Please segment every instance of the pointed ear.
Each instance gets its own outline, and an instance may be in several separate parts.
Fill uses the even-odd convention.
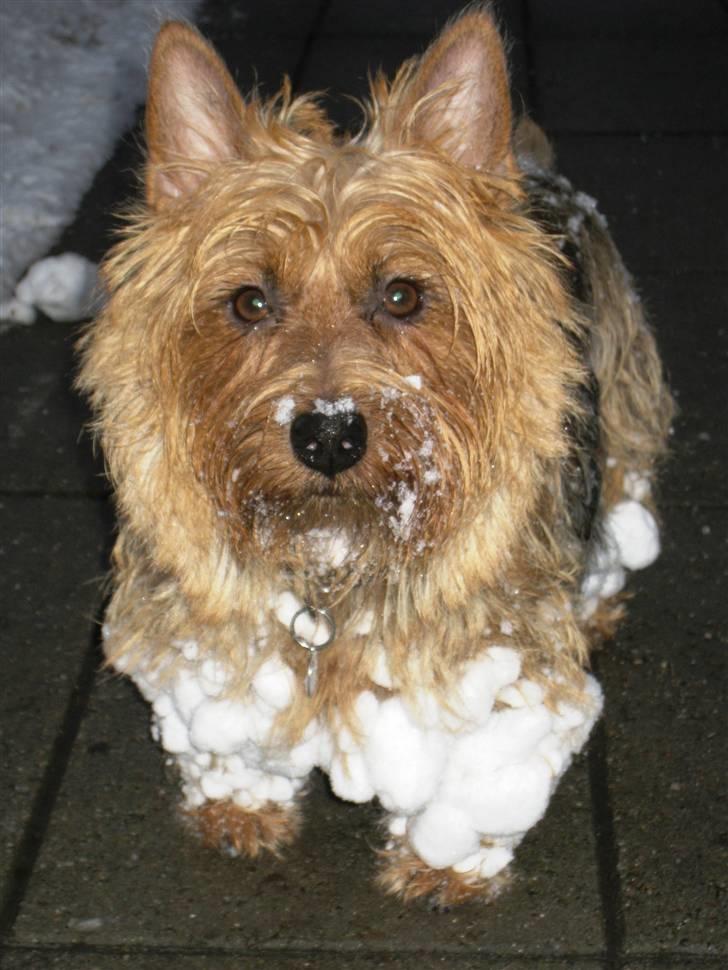
[[[411,132],[417,142],[437,142],[458,161],[467,166],[506,174],[515,168],[510,146],[511,136],[511,109],[506,61],[502,42],[491,16],[484,10],[474,10],[463,15],[441,34],[423,56],[411,82],[410,103],[415,111]]]
[[[148,157],[146,172],[146,197],[151,208],[164,208],[196,190],[206,177],[211,164],[237,157],[241,154],[245,105],[227,69],[215,52],[193,28],[178,22],[167,22],[159,31],[151,57],[146,118]]]

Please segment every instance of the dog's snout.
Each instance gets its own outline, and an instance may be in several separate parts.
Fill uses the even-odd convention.
[[[317,411],[299,414],[292,423],[290,433],[291,447],[296,457],[306,466],[331,478],[358,463],[365,453],[367,441],[367,427],[365,419],[360,413],[353,411],[327,414]]]

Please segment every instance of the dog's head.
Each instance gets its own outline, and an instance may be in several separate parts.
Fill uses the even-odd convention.
[[[340,140],[313,98],[292,98],[287,88],[268,105],[242,99],[224,65],[194,30],[174,22],[161,30],[152,57],[147,123],[146,203],[107,266],[111,303],[90,341],[84,380],[95,396],[107,451],[128,518],[146,515],[145,533],[203,517],[240,554],[273,550],[297,535],[327,527],[346,530],[391,549],[394,558],[427,555],[477,519],[495,522],[489,536],[513,536],[544,483],[544,465],[566,449],[562,418],[577,372],[562,325],[572,312],[556,269],[551,245],[524,213],[516,165],[511,150],[511,116],[504,53],[490,16],[475,10],[458,19],[421,58],[405,65],[391,84],[375,79],[366,124],[357,136]]]

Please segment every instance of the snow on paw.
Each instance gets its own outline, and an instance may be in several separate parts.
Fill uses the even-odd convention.
[[[434,908],[443,909],[471,901],[489,902],[496,898],[509,884],[512,878],[509,867],[504,868],[490,878],[484,877],[477,868],[467,872],[460,872],[453,868],[434,869],[421,860],[403,839],[395,839],[379,852],[380,868],[377,878],[378,885],[388,894],[397,896],[404,902],[425,898]]]
[[[297,804],[282,806],[270,801],[255,810],[244,809],[229,799],[208,801],[197,807],[185,809],[185,815],[196,830],[204,844],[232,855],[244,855],[254,858],[264,849],[278,856],[282,848],[292,843],[298,835],[301,825],[301,812]]]

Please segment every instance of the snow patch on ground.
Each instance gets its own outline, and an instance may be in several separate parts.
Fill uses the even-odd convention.
[[[92,315],[100,297],[96,264],[77,254],[70,252],[40,260],[33,265],[19,284],[14,298],[0,305],[0,319],[28,325],[36,320],[36,308],[55,321],[66,322],[84,319]]]
[[[146,65],[155,32],[162,21],[170,17],[192,17],[200,0],[127,0],[123,2],[85,0],[63,3],[54,0],[26,0],[0,6],[0,60],[3,66],[3,82],[0,88],[0,196],[2,200],[2,239],[0,243],[0,300],[9,300],[22,271],[45,253],[70,220],[94,175],[111,153],[116,140],[133,122],[135,108],[143,102],[146,82]]]

